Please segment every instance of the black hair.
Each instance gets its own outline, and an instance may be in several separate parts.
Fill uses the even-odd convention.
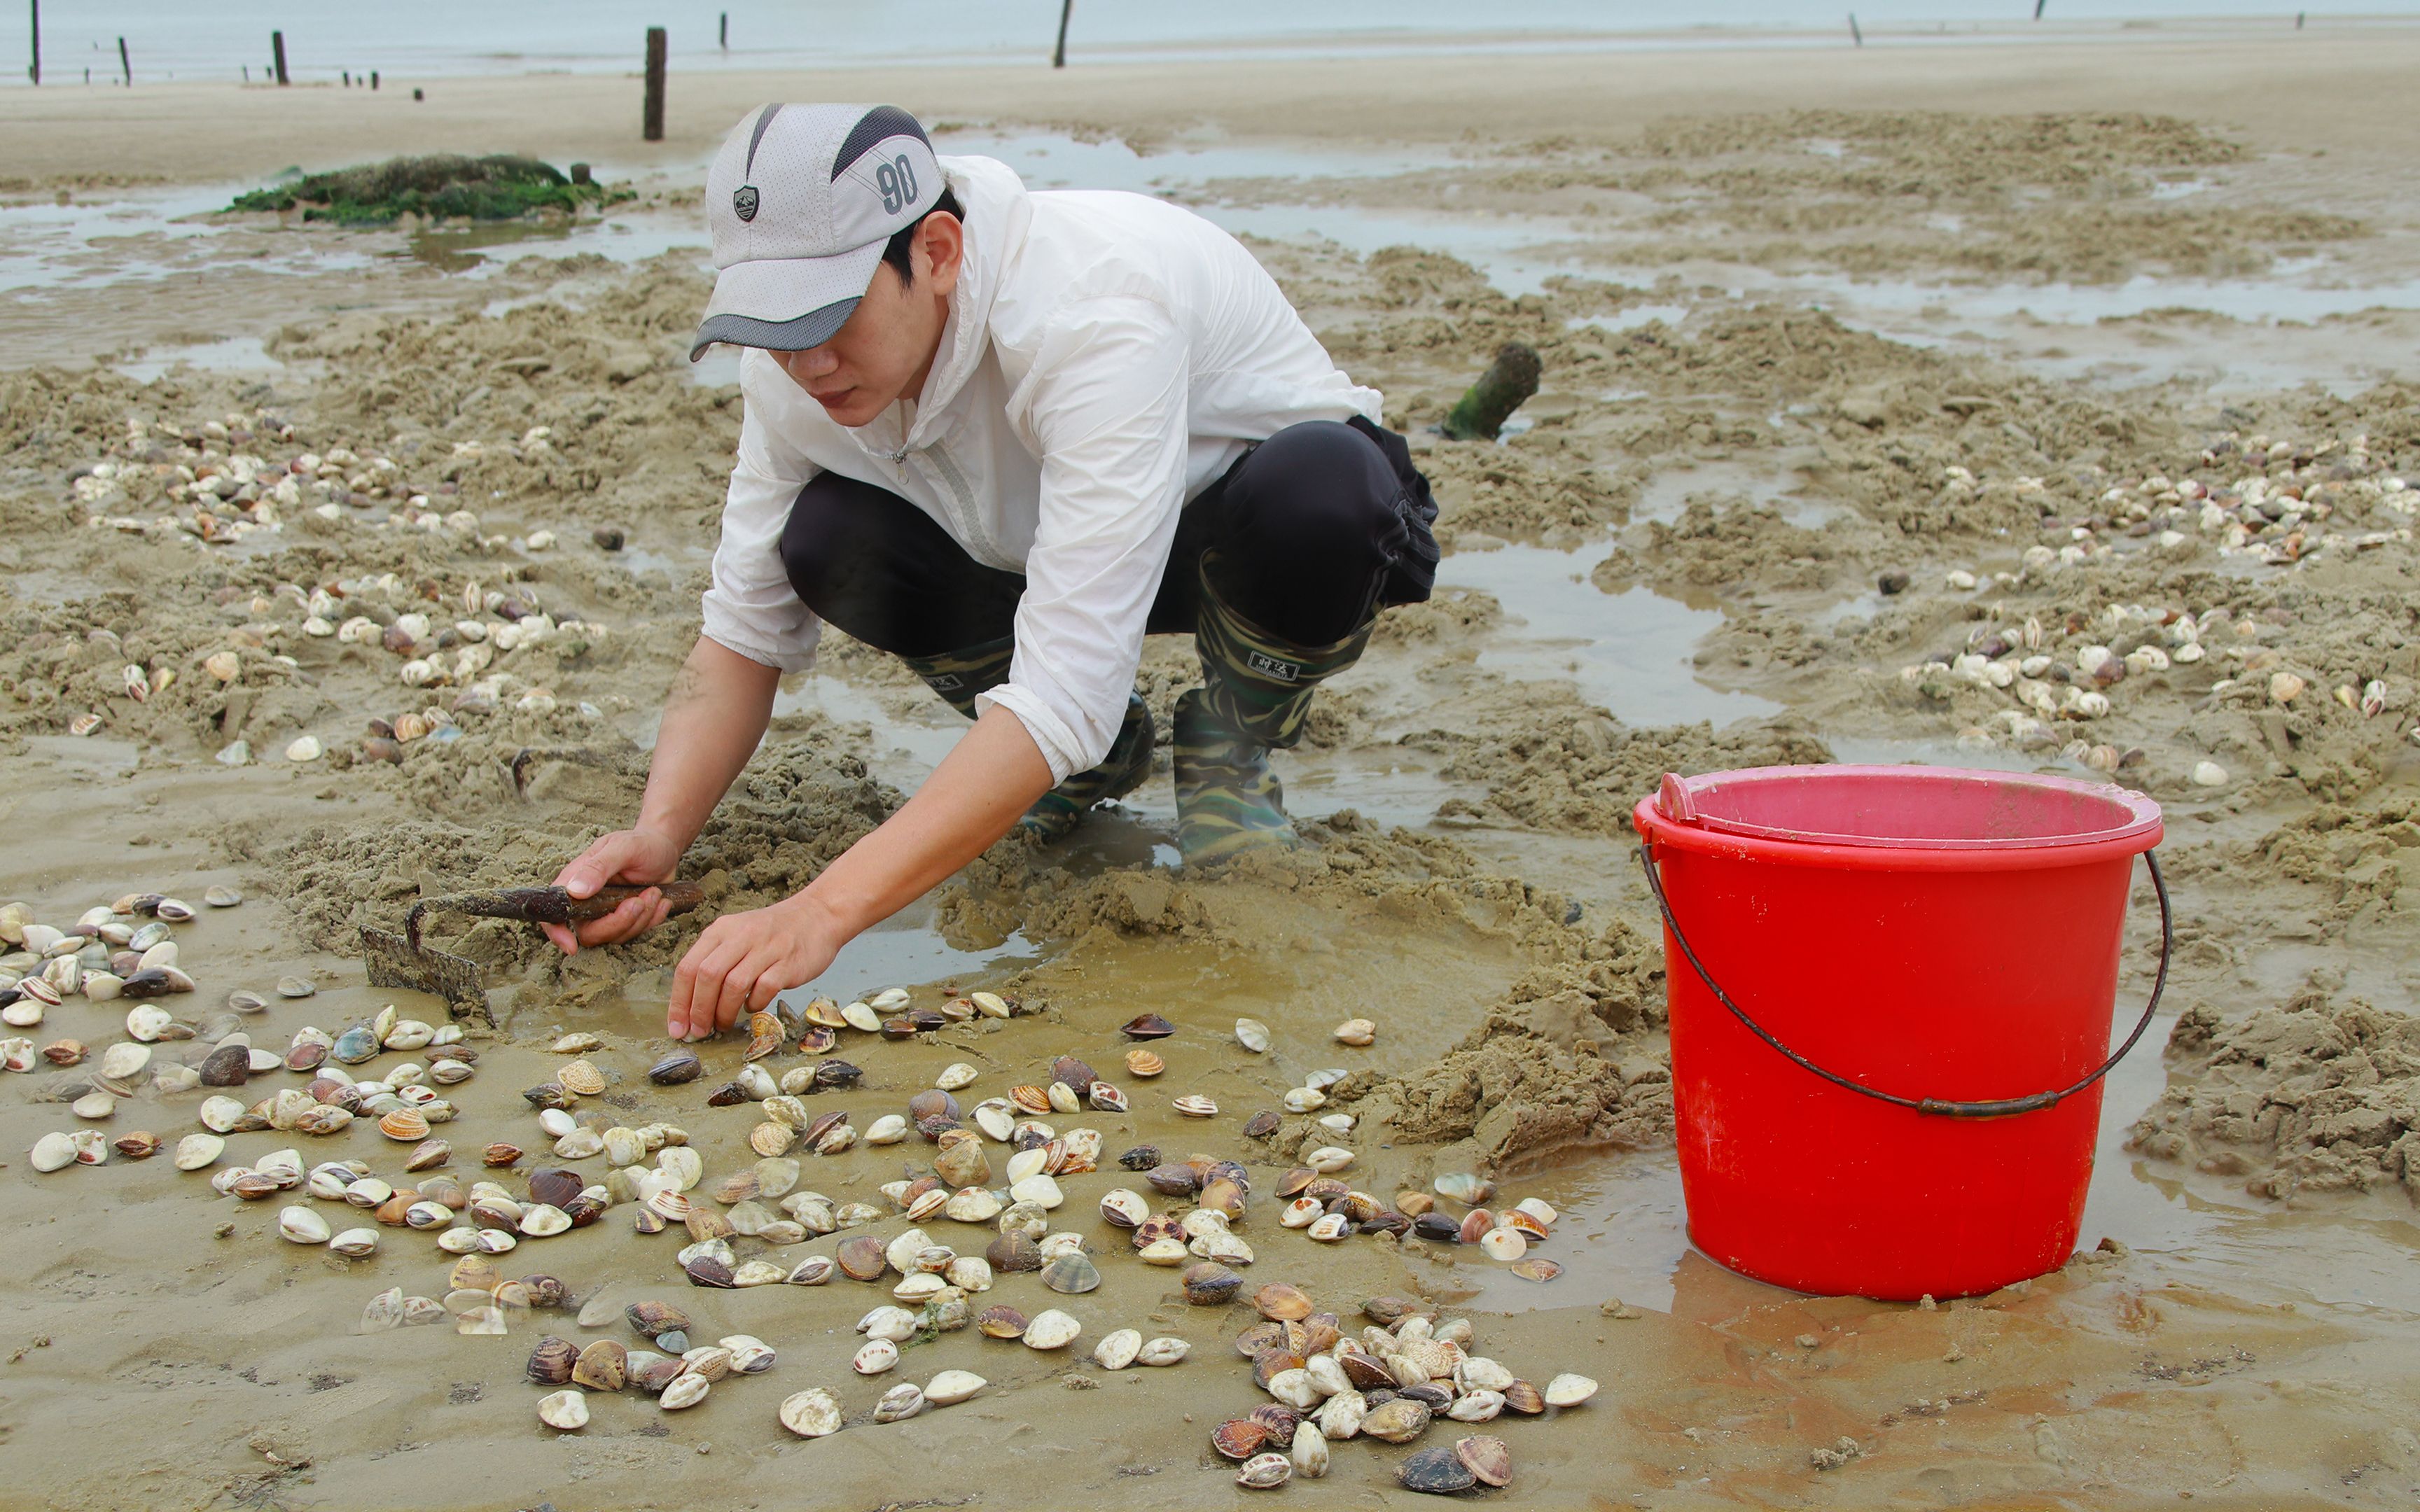
[[[936,203],[914,222],[892,235],[885,245],[881,260],[894,269],[904,288],[912,286],[912,263],[910,248],[913,238],[927,217],[936,213],[947,213],[964,223],[964,213],[951,190],[945,184]]]

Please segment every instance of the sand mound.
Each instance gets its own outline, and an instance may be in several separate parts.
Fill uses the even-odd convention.
[[[2130,1130],[2128,1146],[2158,1159],[2189,1163],[2208,1174],[2244,1178],[2246,1191],[2271,1197],[2402,1189],[2420,1199],[2420,1017],[2379,1009],[2355,997],[2339,1002],[2316,984],[2281,1005],[2227,1024],[2199,1005],[2180,1018],[2167,1046],[2170,1088]]]

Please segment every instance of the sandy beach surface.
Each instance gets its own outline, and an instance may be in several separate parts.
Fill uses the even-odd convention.
[[[1268,1401],[1236,1343],[1280,1282],[1357,1340],[1408,1306],[1527,1382],[1590,1377],[1586,1404],[1333,1445],[1329,1471],[1277,1496],[1394,1507],[1406,1457],[1483,1432],[1510,1447],[1509,1504],[1546,1506],[2407,1506],[2420,1490],[2420,610],[2412,534],[2420,472],[2420,224],[2408,161],[2415,26],[2073,28],[1955,46],[1774,47],[674,78],[667,142],[641,145],[631,78],[390,79],[380,91],[199,85],[0,91],[0,971],[80,980],[53,1005],[19,987],[0,1096],[9,1494],[68,1507],[1214,1506],[1249,1503],[1211,1429]],[[636,808],[663,690],[690,642],[739,406],[729,362],[681,360],[707,285],[696,195],[720,132],[761,99],[896,100],[949,151],[997,154],[1033,182],[1159,192],[1241,234],[1421,458],[1443,505],[1436,598],[1389,614],[1280,766],[1303,850],[1207,877],[1177,867],[1168,772],[1057,848],[1005,841],[795,996],[936,1014],[979,992],[1017,1010],[779,1049],[770,1077],[850,1062],[788,1104],[723,1097],[749,1047],[707,1043],[696,1080],[655,1085],[667,970],[706,917],[785,896],[893,809],[951,746],[957,720],[891,658],[834,639],[685,863],[708,908],[629,947],[559,959],[522,925],[440,917],[428,938],[482,967],[494,1023],[347,1040],[351,1077],[435,1089],[439,1121],[296,1128],[303,1072],[194,1086],[389,1019],[448,1026],[441,998],[367,985],[356,939],[427,896],[535,882]],[[1799,1296],[1726,1272],[1688,1247],[1674,1157],[1663,946],[1635,863],[1629,807],[1667,772],[1821,761],[1921,762],[2118,781],[2162,803],[2178,948],[2152,1036],[2109,1080],[2078,1255],[2031,1283],[1932,1305]],[[855,1374],[860,1322],[893,1292],[813,1264],[912,1227],[883,1187],[930,1173],[936,1145],[873,1135],[940,1080],[962,1106],[1046,1088],[1073,1056],[1129,1104],[1048,1111],[1064,1202],[1035,1221],[1091,1253],[1096,1290],[1000,1269],[967,1308],[1063,1309],[1083,1332],[1046,1351],[930,1314],[887,1374]],[[221,211],[273,174],[442,149],[587,162],[626,198],[548,224],[345,229]],[[1467,1244],[1366,1234],[1324,1245],[1280,1223],[1289,1175],[1332,1147],[1379,1205],[1472,1176],[1556,1211],[1530,1279]],[[592,1395],[578,1432],[539,1424],[544,1338],[648,1350],[621,1309],[652,1301],[685,1310],[692,1347],[747,1335],[776,1356],[674,1412],[636,1389]],[[1117,1187],[1181,1214],[1137,1149],[1242,1163],[1249,1189],[1239,1300],[1199,1306],[1098,1206]],[[1541,353],[1544,386],[1497,443],[1448,441],[1432,429],[1503,342]],[[595,1219],[462,1266],[435,1239],[587,1186]],[[87,996],[82,973],[130,981],[148,894],[190,993]],[[713,1240],[801,1285],[695,1286],[678,1253]],[[1198,675],[1188,641],[1152,641],[1139,685],[1161,717]],[[2119,1019],[2149,990],[2157,943],[2141,885],[2121,964]],[[972,1398],[877,1423],[887,1388],[977,1373]],[[1190,1344],[1176,1365],[1109,1369],[1094,1349],[1121,1328]],[[634,1165],[686,1174],[690,1217],[651,1231]],[[2059,952],[2023,915],[1972,921],[1976,952]],[[1004,1255],[993,1216],[914,1224],[959,1256]],[[838,1398],[840,1432],[799,1438],[779,1410],[814,1388]],[[280,1239],[281,1225],[372,1232],[366,1256]],[[976,1187],[1007,1187],[1012,1146],[987,1138]],[[77,1129],[106,1160],[39,1170]]]

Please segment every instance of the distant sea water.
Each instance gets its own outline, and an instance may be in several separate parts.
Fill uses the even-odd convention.
[[[87,68],[96,82],[118,72],[117,39],[126,39],[136,80],[262,79],[271,60],[271,31],[283,31],[291,78],[316,84],[374,69],[399,80],[469,74],[628,71],[639,66],[646,27],[666,26],[672,68],[810,68],[909,63],[1029,64],[1047,59],[1060,19],[1061,0],[42,0],[41,61],[47,84],[80,84]],[[1836,44],[1854,9],[1870,42],[1885,45],[1997,40],[2030,30],[2035,0],[1074,0],[1068,44],[1071,63],[1278,55],[1342,56],[1442,50],[1463,52],[1771,45],[1776,31]],[[2044,0],[2053,27],[2113,29],[2133,23],[2293,26],[2294,8],[2272,0]],[[26,10],[11,6],[0,36],[0,85],[25,85]],[[2420,0],[2313,14],[2312,25],[2384,18],[2420,20]]]

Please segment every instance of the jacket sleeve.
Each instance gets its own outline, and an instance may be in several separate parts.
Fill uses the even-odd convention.
[[[796,595],[780,555],[780,543],[793,501],[820,470],[779,439],[767,412],[779,407],[755,392],[754,374],[744,367],[742,428],[722,514],[709,585],[702,596],[703,634],[737,654],[788,673],[811,667],[821,628],[820,620]]]
[[[1146,620],[1170,552],[1184,498],[1188,439],[1188,352],[1185,335],[1164,309],[1144,299],[1088,300],[1045,334],[1022,395],[1026,424],[1042,455],[1039,526],[1026,563],[1027,585],[1015,620],[1016,649],[1008,682],[978,699],[978,706],[1003,705],[1017,716],[1061,780],[1103,760],[1120,726],[1140,658]]]

